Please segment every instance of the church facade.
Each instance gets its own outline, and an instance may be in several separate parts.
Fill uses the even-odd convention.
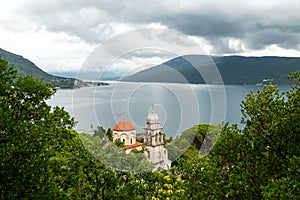
[[[127,154],[131,152],[133,149],[140,150],[138,151],[142,150],[142,145],[141,143],[136,141],[137,137],[136,133],[136,129],[134,125],[130,122],[128,120],[122,119],[124,120],[120,120],[113,128],[113,142],[114,142],[119,139],[120,139],[120,141],[124,143],[125,147],[125,151]]]
[[[161,127],[160,120],[157,114],[152,111],[147,115],[146,125],[143,130],[143,133],[138,137],[141,142],[137,142],[137,138],[136,131],[135,127],[129,121],[124,119],[120,121],[114,126],[113,131],[113,141],[120,139],[124,143],[125,147],[125,152],[130,153],[133,149],[142,150],[142,144],[146,145],[144,153],[146,157],[153,165],[155,170],[167,169],[171,167],[171,162],[168,158],[168,152],[164,145],[164,135],[162,132],[163,128]]]

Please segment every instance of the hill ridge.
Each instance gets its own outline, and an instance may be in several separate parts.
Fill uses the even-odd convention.
[[[287,75],[291,72],[296,71],[300,71],[300,58],[296,57],[265,56],[241,56],[239,55],[223,56],[193,55],[185,55],[174,58],[159,65],[157,65],[121,79],[122,81],[143,82],[161,82],[182,83],[205,84],[204,78],[199,73],[199,69],[205,67],[207,71],[212,65],[216,66],[220,73],[224,84],[230,85],[257,84],[261,83],[265,79],[273,80],[273,83],[278,84],[291,84],[287,78]],[[189,61],[196,65],[195,68]],[[213,82],[206,84],[215,84]]]
[[[0,49],[0,57],[8,62],[9,67],[14,67],[17,71],[19,76],[25,76],[29,75],[40,80],[44,81],[45,83],[49,83],[53,85],[54,87],[67,88],[73,88],[75,80],[77,79],[72,78],[68,78],[57,76],[52,75],[44,71],[37,66],[31,61],[29,59],[25,58],[21,55],[16,54],[5,50],[1,48]]]

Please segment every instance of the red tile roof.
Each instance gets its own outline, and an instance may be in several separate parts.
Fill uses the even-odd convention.
[[[124,120],[120,120],[113,128],[113,130],[118,131],[126,131],[135,130],[135,126],[130,122],[128,120],[122,119]]]
[[[139,142],[134,143],[136,144],[127,145],[123,148],[128,149],[129,149],[137,147],[143,145]]]

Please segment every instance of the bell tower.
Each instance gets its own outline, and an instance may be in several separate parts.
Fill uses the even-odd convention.
[[[161,127],[160,120],[158,116],[153,110],[153,104],[152,107],[152,111],[148,114],[145,127],[143,130],[143,137],[142,139],[143,143],[147,145],[147,149],[145,152],[145,156],[152,162],[154,166],[154,170],[161,169],[166,169],[170,167],[171,163],[168,159],[168,154],[167,149],[164,148],[164,135],[162,132],[163,128]]]
[[[163,145],[164,141],[164,136],[162,133],[162,128],[160,124],[160,120],[156,113],[153,112],[153,109],[150,114],[149,112],[148,118],[147,116],[146,126],[144,129],[144,143],[148,145],[146,146],[154,146]]]

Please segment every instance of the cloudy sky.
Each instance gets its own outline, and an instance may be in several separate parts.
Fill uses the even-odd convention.
[[[300,57],[300,0],[253,0],[249,1],[233,0],[212,1],[208,0],[191,0],[187,1],[175,0],[141,0],[137,1],[123,0],[12,0],[1,2],[0,13],[0,47],[11,52],[22,55],[31,60],[47,72],[64,71],[77,71],[94,49],[102,43],[119,34],[142,28],[153,28],[170,29],[178,32],[193,40],[203,48],[207,54],[216,55],[228,55],[263,56],[267,55],[288,56],[295,56]],[[167,60],[175,55],[156,52],[152,54],[146,51],[146,54],[136,53],[121,60],[122,65],[135,65],[140,66],[157,64]]]

